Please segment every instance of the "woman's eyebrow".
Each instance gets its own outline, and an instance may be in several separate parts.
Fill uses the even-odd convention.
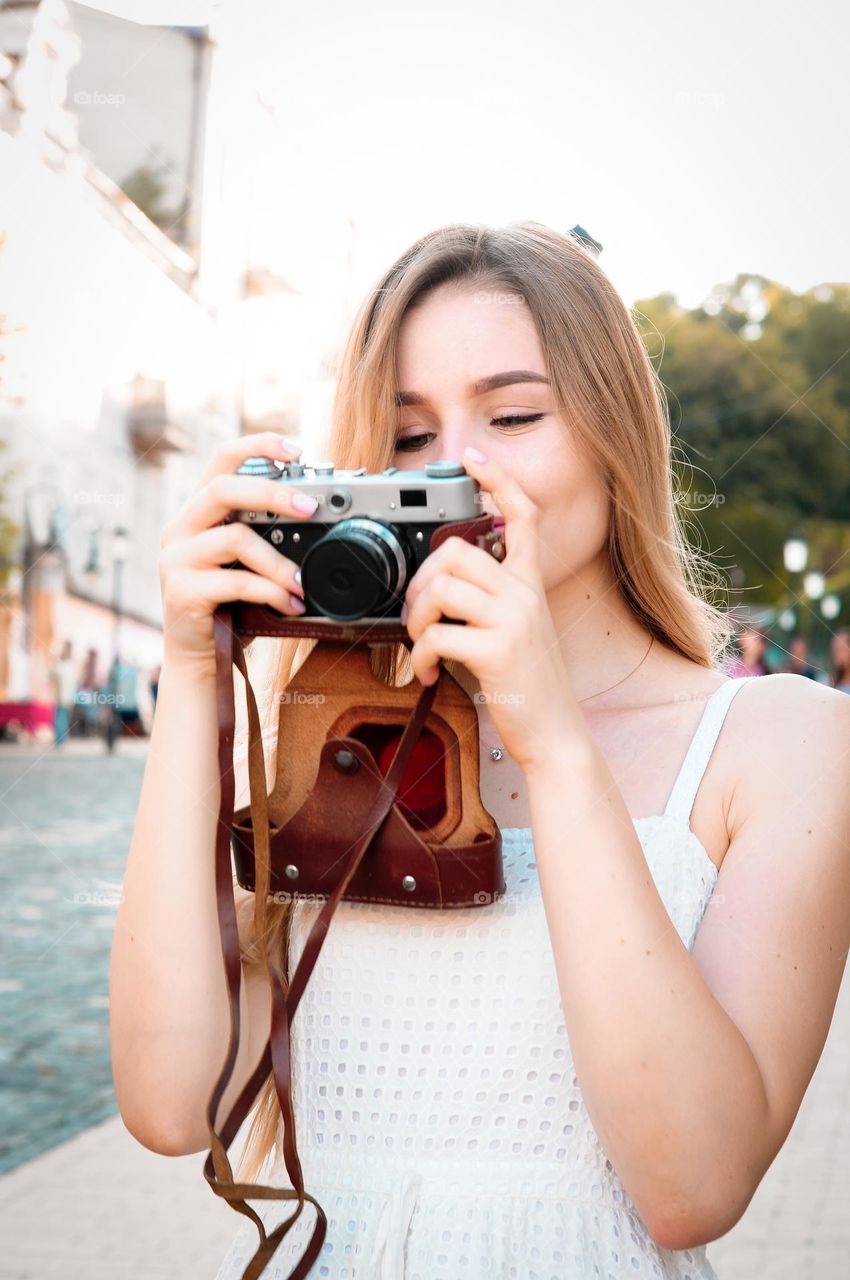
[[[541,383],[549,385],[549,380],[545,376],[535,372],[526,370],[515,370],[487,376],[471,384],[469,391],[470,397],[476,397],[484,394],[489,391],[503,387],[521,383]],[[427,398],[414,392],[401,391],[396,394],[396,402],[398,406],[420,405],[425,403]]]

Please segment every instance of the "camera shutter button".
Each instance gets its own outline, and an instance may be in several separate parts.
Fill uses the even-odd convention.
[[[465,468],[461,462],[449,460],[439,460],[426,463],[425,471],[427,478],[449,478],[466,475]]]

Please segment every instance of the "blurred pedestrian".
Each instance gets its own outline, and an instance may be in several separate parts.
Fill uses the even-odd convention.
[[[814,680],[818,680],[818,670],[809,662],[808,643],[804,636],[795,636],[790,641],[786,660],[781,667],[781,671],[800,675]]]
[[[142,676],[141,670],[136,663],[116,657],[110,669],[110,692],[114,695],[113,722],[121,735],[125,730],[132,737],[144,730],[139,712],[139,693]]]
[[[740,653],[729,666],[727,674],[734,679],[743,676],[772,674],[764,657],[768,646],[768,638],[754,626],[744,626],[737,637]]]
[[[69,734],[70,718],[77,689],[77,676],[75,664],[72,657],[72,644],[67,640],[63,642],[61,655],[50,669],[50,675],[55,691],[55,705],[54,734],[56,746],[60,745]]]
[[[99,690],[100,686],[99,679],[99,660],[96,648],[89,648],[87,651],[80,683],[80,690]]]
[[[82,714],[82,733],[88,737],[98,735],[102,714],[102,697],[99,653],[95,648],[91,647],[87,650],[79,685],[77,698]]]
[[[833,635],[830,648],[830,653],[832,665],[831,678],[831,683],[833,687],[850,694],[850,628],[842,628]]]

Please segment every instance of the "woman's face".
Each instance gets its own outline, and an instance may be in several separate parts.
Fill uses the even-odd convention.
[[[609,522],[608,498],[594,465],[579,452],[567,421],[556,413],[553,391],[547,383],[544,353],[526,303],[504,286],[466,286],[442,285],[406,314],[400,328],[397,364],[397,391],[405,401],[398,409],[397,446],[392,465],[405,469],[423,469],[427,461],[461,459],[467,445],[477,448],[507,468],[539,508],[540,565],[544,587],[548,591],[604,554]],[[533,374],[536,380],[507,379],[510,385],[477,389],[473,383],[517,370]],[[499,494],[482,495],[482,510],[495,514],[500,510]],[[516,424],[504,418],[521,418]]]
[[[833,636],[831,643],[831,653],[832,659],[835,665],[845,670],[850,666],[850,637],[839,633]]]
[[[743,654],[747,656],[752,662],[761,658],[766,648],[766,643],[765,639],[759,632],[749,629],[744,629],[740,634],[740,646]]]

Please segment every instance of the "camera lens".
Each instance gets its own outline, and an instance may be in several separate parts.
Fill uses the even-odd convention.
[[[336,621],[351,621],[364,617],[381,615],[396,596],[400,595],[407,580],[408,571],[407,556],[404,547],[392,528],[378,521],[365,518],[354,518],[340,522],[306,552],[301,565],[301,579],[305,594],[322,614]]]

